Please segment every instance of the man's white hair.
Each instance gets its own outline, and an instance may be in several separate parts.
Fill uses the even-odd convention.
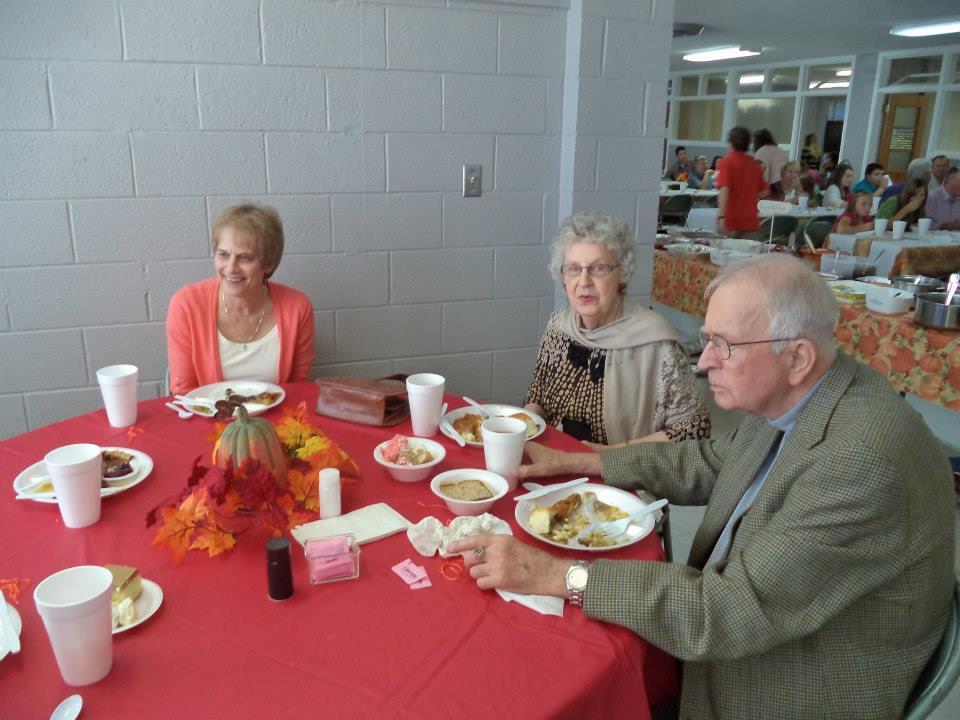
[[[761,295],[755,300],[769,316],[769,338],[806,338],[812,341],[820,354],[829,364],[836,357],[835,327],[840,313],[834,294],[824,280],[803,261],[781,254],[764,254],[751,259],[724,267],[706,288],[708,300],[717,288],[733,280],[747,279],[760,287]],[[779,354],[786,346],[786,342],[772,343],[773,352]]]

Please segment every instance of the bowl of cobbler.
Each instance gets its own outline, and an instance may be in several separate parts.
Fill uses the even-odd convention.
[[[399,434],[379,445],[373,451],[374,459],[395,479],[401,482],[415,482],[423,480],[431,475],[435,467],[443,461],[446,453],[444,446],[437,442],[421,438],[409,438]]]
[[[506,479],[500,475],[486,470],[476,469],[455,469],[438,474],[431,482],[431,489],[436,496],[445,502],[449,509],[457,515],[479,515],[490,510],[497,500],[505,496],[510,488]]]

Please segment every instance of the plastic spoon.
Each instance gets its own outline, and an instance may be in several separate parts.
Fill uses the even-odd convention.
[[[179,406],[172,403],[166,403],[165,406],[173,410],[178,413],[178,415],[181,420],[189,419],[195,414],[189,410],[184,406]]]
[[[651,503],[645,507],[623,518],[617,520],[596,522],[588,529],[587,534],[592,531],[601,533],[610,538],[615,538],[624,534],[632,522],[663,507],[668,504],[668,500],[664,498]]]
[[[463,400],[471,406],[475,408],[487,418],[491,417],[491,413],[478,402],[466,396],[463,396]]]
[[[82,696],[75,694],[64,699],[55,709],[50,717],[50,720],[75,720],[81,711],[82,705]]]
[[[444,418],[448,405],[447,403],[443,403],[440,410],[440,425],[443,430],[461,447],[465,447],[466,443],[464,439],[456,429]]]
[[[951,305],[958,288],[958,284],[960,284],[960,273],[953,273],[949,276],[948,283],[947,294],[945,300],[945,305],[949,307]]]

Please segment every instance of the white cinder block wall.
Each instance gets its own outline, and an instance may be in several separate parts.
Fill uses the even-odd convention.
[[[166,368],[164,325],[169,298],[180,286],[213,275],[208,228],[222,208],[250,198],[279,208],[288,244],[276,280],[305,290],[314,304],[318,334],[316,375],[350,371],[373,375],[429,369],[445,374],[451,391],[518,403],[529,381],[542,328],[557,299],[546,269],[549,237],[572,209],[593,208],[624,215],[639,229],[641,266],[630,292],[648,298],[673,0],[519,0],[497,3],[445,0],[329,2],[325,0],[4,0],[0,5],[0,341],[0,438],[101,406],[94,371],[105,364],[130,361],[141,367],[141,397],[156,396]],[[460,197],[461,164],[483,164],[483,198]]]

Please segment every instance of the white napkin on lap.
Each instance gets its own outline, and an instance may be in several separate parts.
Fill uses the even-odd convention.
[[[450,557],[445,551],[447,544],[476,533],[504,534],[512,535],[511,527],[504,521],[488,513],[477,516],[464,516],[456,517],[447,528],[435,517],[429,516],[407,529],[407,536],[414,548],[423,556],[431,557],[439,550],[441,557]],[[563,616],[564,599],[549,596],[520,594],[497,589],[497,593],[507,602],[516,602],[541,614]]]
[[[337,517],[319,520],[297,526],[290,531],[293,536],[302,546],[308,540],[340,534],[353,533],[358,544],[375,541],[407,529],[411,524],[405,517],[385,503],[377,503]]]

